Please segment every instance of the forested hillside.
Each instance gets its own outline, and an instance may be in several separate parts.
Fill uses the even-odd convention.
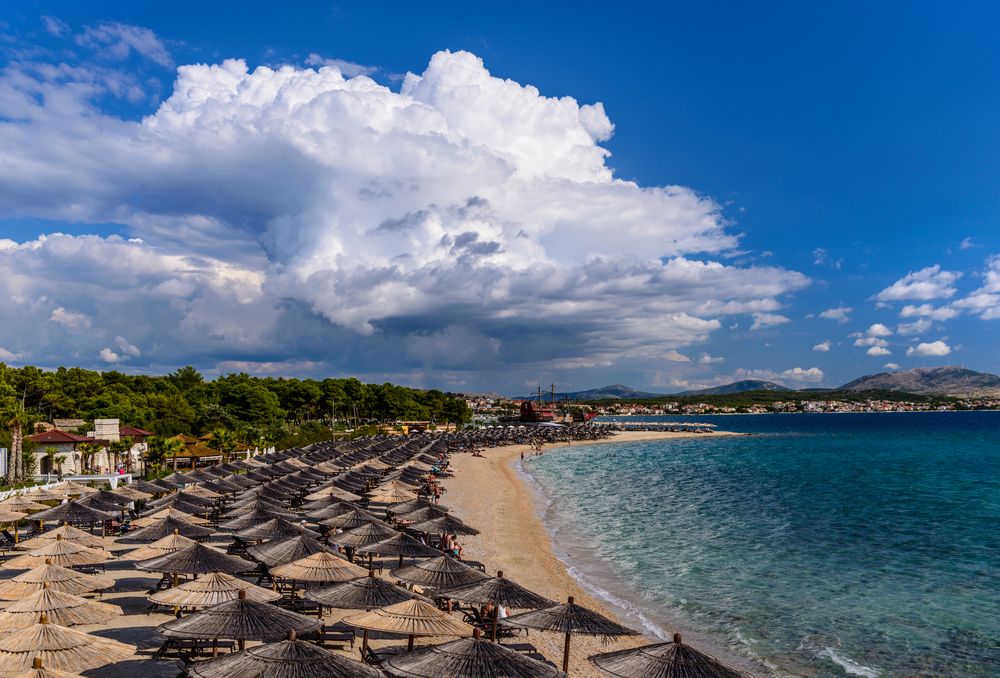
[[[325,429],[335,420],[340,427],[398,420],[431,420],[439,423],[468,421],[469,413],[464,401],[436,390],[418,390],[391,384],[365,384],[354,378],[317,380],[252,377],[246,374],[231,374],[208,381],[193,367],[186,367],[164,376],[130,375],[114,371],[100,372],[73,367],[48,372],[32,366],[13,368],[0,363],[0,412],[7,420],[16,415],[31,420],[116,418],[164,436],[180,433],[198,434],[226,428],[246,441],[293,442],[296,433],[305,429]]]

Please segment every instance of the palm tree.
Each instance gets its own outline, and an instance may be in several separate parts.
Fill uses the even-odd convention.
[[[219,428],[212,432],[212,436],[207,445],[212,449],[219,451],[222,456],[223,462],[227,463],[231,454],[236,450],[239,444],[234,433],[231,430]]]
[[[81,455],[81,471],[90,468],[92,458],[104,448],[99,443],[93,442],[86,442],[84,443],[80,443],[77,448]]]
[[[145,456],[147,476],[151,472],[154,474],[158,473],[162,467],[164,460],[171,457],[175,458],[184,449],[184,445],[182,441],[175,438],[168,438],[157,436],[149,439]]]

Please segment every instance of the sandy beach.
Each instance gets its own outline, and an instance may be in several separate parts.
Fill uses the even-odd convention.
[[[541,507],[533,489],[526,484],[515,467],[522,451],[531,452],[528,445],[511,445],[484,450],[482,458],[469,455],[454,455],[452,461],[456,476],[443,483],[448,490],[442,500],[458,516],[481,530],[481,535],[462,538],[464,558],[484,562],[490,575],[500,568],[512,579],[534,591],[559,602],[564,602],[567,596],[573,595],[578,603],[622,622],[605,602],[588,595],[569,573],[565,564],[556,556],[541,517]],[[600,652],[641,645],[657,639],[639,637],[625,638],[608,645],[597,638],[577,636],[571,642],[571,676],[602,676],[587,662],[587,656]],[[555,454],[571,445],[587,445],[710,436],[741,435],[717,431],[710,433],[643,432],[625,432],[605,440],[564,443],[545,446],[545,454]],[[561,663],[564,639],[558,634],[532,631],[528,639],[550,660],[557,664]]]

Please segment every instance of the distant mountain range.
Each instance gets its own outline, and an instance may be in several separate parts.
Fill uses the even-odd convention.
[[[800,390],[820,392],[833,390],[858,392],[874,390],[885,390],[924,395],[941,395],[957,397],[1000,397],[1000,377],[955,366],[936,368],[918,368],[865,376],[850,382],[836,389],[809,388]],[[655,393],[636,390],[624,385],[618,384],[583,391],[555,393],[556,400],[580,401],[618,399],[623,400],[634,400],[665,397],[671,395],[685,396],[700,395],[722,395],[756,391],[791,392],[795,390],[774,382],[759,380],[741,380],[730,384],[672,394]],[[542,398],[547,402],[552,394],[545,393]]]
[[[958,397],[1000,396],[1000,377],[955,366],[947,366],[938,368],[919,368],[865,376],[843,385],[840,390],[853,391],[888,390],[925,395],[946,395]]]
[[[725,385],[702,389],[682,392],[677,394],[686,396],[691,395],[717,395],[732,394],[753,391],[773,391],[777,392],[794,390],[776,383],[768,381],[756,380],[742,380]]]

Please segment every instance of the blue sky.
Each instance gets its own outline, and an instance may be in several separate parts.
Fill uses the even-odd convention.
[[[1000,373],[997,343],[1000,297],[997,164],[998,56],[991,30],[1000,11],[990,4],[837,5],[709,3],[658,6],[507,3],[502,6],[304,3],[294,5],[20,2],[7,9],[0,25],[0,241],[0,293],[0,357],[15,362],[157,372],[191,362],[212,373],[235,369],[268,374],[349,375],[446,388],[511,392],[554,381],[567,391],[615,382],[666,392],[750,377],[771,378],[793,386],[835,385],[885,368],[953,364]],[[242,58],[247,68],[218,66]]]

